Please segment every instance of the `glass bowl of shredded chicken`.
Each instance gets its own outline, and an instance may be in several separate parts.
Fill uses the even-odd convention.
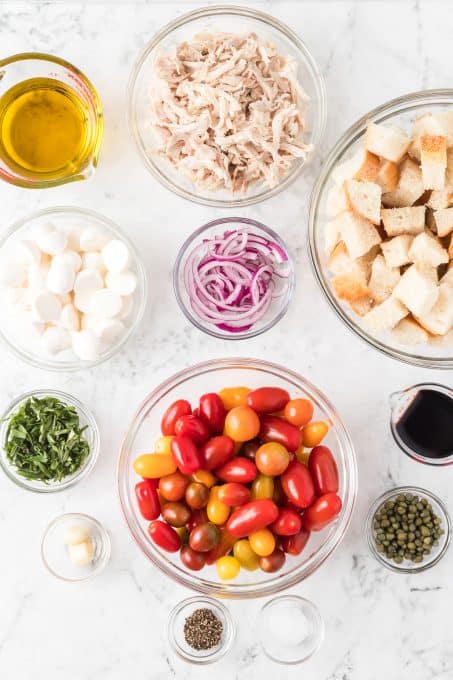
[[[186,14],[163,28],[145,48],[132,73],[129,94],[129,124],[138,149],[148,169],[168,189],[189,200],[216,207],[246,206],[273,196],[289,185],[312,158],[320,143],[325,128],[326,110],[324,83],[315,61],[300,38],[289,28],[271,16],[249,8],[221,6],[211,6]]]

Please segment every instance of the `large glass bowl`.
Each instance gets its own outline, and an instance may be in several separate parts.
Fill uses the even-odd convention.
[[[275,188],[270,188],[261,183],[252,187],[248,194],[235,196],[230,192],[208,192],[194,186],[192,182],[155,153],[156,140],[149,123],[149,96],[152,85],[152,77],[155,59],[159,53],[172,51],[179,43],[192,39],[195,35],[205,32],[226,32],[241,33],[253,31],[262,39],[273,43],[282,55],[294,58],[298,66],[298,79],[310,99],[305,114],[307,127],[304,139],[316,152],[324,132],[326,117],[326,101],[323,77],[307,47],[293,30],[270,15],[250,8],[219,5],[213,5],[183,15],[160,30],[145,47],[132,72],[128,91],[128,116],[130,129],[138,150],[148,170],[166,187],[180,196],[198,203],[218,207],[235,207],[253,204],[275,195],[288,186],[299,174],[313,154],[309,154],[306,161],[295,159],[290,170]]]
[[[332,173],[338,164],[350,158],[361,147],[366,129],[369,123],[383,123],[400,127],[409,131],[412,123],[416,117],[426,112],[436,112],[453,106],[453,89],[440,89],[412,93],[392,100],[376,108],[363,116],[346,131],[334,146],[324,164],[311,195],[309,218],[309,244],[310,254],[316,277],[331,306],[346,326],[373,347],[388,356],[410,364],[431,368],[453,369],[453,341],[444,344],[439,340],[418,345],[414,348],[397,343],[389,333],[376,336],[368,332],[359,316],[354,313],[347,304],[339,300],[336,296],[331,283],[332,275],[327,266],[328,257],[324,243],[324,230],[326,222],[330,219],[327,215],[326,204],[329,191],[333,185]]]
[[[133,537],[144,554],[152,563],[177,582],[203,593],[222,597],[247,598],[274,594],[299,582],[315,571],[327,558],[342,540],[349,525],[357,491],[357,476],[355,456],[350,437],[340,417],[333,406],[321,392],[303,377],[281,366],[260,360],[233,358],[205,362],[179,372],[153,390],[140,406],[129,427],[121,446],[118,463],[118,481],[120,501],[125,519]],[[183,398],[195,403],[203,393],[219,391],[222,387],[244,385],[253,388],[264,386],[279,386],[288,390],[292,397],[307,397],[313,402],[315,409],[314,419],[328,421],[330,429],[325,441],[334,454],[338,467],[340,484],[339,493],[343,501],[343,508],[337,519],[322,532],[313,532],[302,554],[296,557],[289,556],[281,572],[271,574],[260,571],[250,572],[243,570],[235,581],[222,582],[218,579],[214,566],[206,567],[199,573],[186,569],[179,559],[179,555],[162,551],[152,542],[147,533],[147,522],[141,518],[135,501],[134,486],[140,479],[133,470],[133,462],[137,456],[150,450],[160,433],[160,419],[165,409],[175,400]]]

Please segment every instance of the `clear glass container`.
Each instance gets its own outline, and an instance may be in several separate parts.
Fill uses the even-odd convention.
[[[372,554],[380,564],[397,573],[418,573],[426,570],[437,564],[444,555],[449,547],[451,536],[451,521],[447,510],[444,504],[436,495],[425,489],[413,486],[403,486],[389,490],[377,498],[373,503],[369,509],[365,524],[366,539],[370,550]],[[386,501],[391,500],[400,494],[407,494],[417,495],[425,498],[431,503],[434,513],[441,519],[441,526],[445,533],[441,536],[438,546],[434,547],[429,555],[425,556],[423,562],[419,563],[415,563],[406,559],[400,564],[396,563],[377,550],[375,540],[375,534],[373,525],[374,517],[376,513]]]
[[[55,356],[49,356],[39,342],[40,336],[27,326],[25,330],[15,317],[13,307],[3,319],[0,328],[0,340],[21,359],[39,368],[50,370],[67,372],[93,367],[109,359],[123,348],[138,327],[143,317],[147,301],[148,291],[146,271],[132,242],[117,225],[105,217],[95,212],[68,206],[63,206],[41,210],[19,220],[3,233],[0,239],[0,255],[7,254],[14,258],[14,249],[18,242],[26,238],[29,232],[39,226],[51,223],[64,231],[70,232],[73,228],[94,227],[111,238],[119,239],[127,245],[131,256],[130,270],[136,274],[138,283],[131,300],[131,306],[122,320],[126,329],[109,348],[102,350],[98,358],[92,361],[82,361],[69,348]],[[8,289],[0,287],[0,293],[5,297]],[[3,304],[8,304],[7,298]]]
[[[371,334],[366,328],[361,318],[352,311],[348,304],[338,299],[332,285],[333,276],[328,267],[328,260],[324,240],[324,231],[326,223],[332,218],[327,215],[327,196],[333,184],[332,173],[338,164],[350,158],[363,145],[363,139],[367,126],[371,123],[395,125],[409,131],[416,117],[427,112],[435,113],[453,107],[453,89],[439,89],[412,93],[392,100],[374,109],[363,116],[343,134],[330,152],[323,165],[311,195],[309,214],[309,244],[310,256],[317,280],[329,303],[339,318],[351,330],[371,346],[385,355],[407,363],[428,368],[436,368],[449,369],[453,368],[453,338],[450,344],[443,342],[441,337],[433,338],[427,343],[411,347],[397,343],[390,333],[384,333],[379,336]]]
[[[1,416],[0,425],[0,466],[12,482],[27,490],[39,493],[51,493],[64,490],[78,483],[90,473],[98,459],[100,448],[100,433],[95,419],[88,407],[75,397],[60,390],[41,388],[23,394],[15,398],[8,406]],[[54,397],[71,406],[75,407],[79,416],[81,426],[87,426],[84,436],[90,446],[90,452],[80,468],[73,474],[57,482],[46,483],[41,481],[27,479],[19,474],[17,470],[9,461],[4,448],[8,426],[8,418],[16,412],[20,405],[31,397],[42,398],[47,396]]]
[[[176,298],[181,309],[188,320],[200,330],[220,339],[238,340],[255,337],[273,327],[286,313],[294,291],[295,283],[294,265],[287,247],[276,232],[257,221],[238,217],[233,217],[214,220],[196,230],[183,244],[176,259],[173,271],[173,282]],[[201,245],[204,239],[223,235],[225,231],[235,230],[236,229],[246,229],[252,233],[277,243],[288,256],[288,260],[284,266],[284,271],[288,274],[287,278],[279,280],[279,294],[273,300],[263,317],[253,324],[251,328],[245,331],[235,332],[220,329],[214,324],[201,319],[193,310],[185,281],[185,272],[186,264],[195,249]]]
[[[44,566],[55,577],[66,582],[77,582],[86,581],[101,573],[109,562],[111,551],[111,544],[108,532],[96,519],[88,515],[80,513],[67,513],[54,519],[45,530],[41,544],[41,555]],[[79,526],[87,530],[93,549],[93,558],[89,564],[82,566],[74,564],[71,560],[65,540],[66,531],[73,526]]]
[[[290,185],[313,157],[313,153],[309,155],[306,161],[295,159],[289,172],[275,187],[269,188],[261,183],[255,186],[245,195],[236,196],[227,191],[212,193],[196,187],[182,174],[173,169],[171,165],[155,153],[156,143],[155,136],[149,124],[149,96],[155,59],[159,53],[174,50],[179,43],[192,39],[195,35],[205,32],[230,32],[234,33],[255,32],[261,39],[273,43],[282,55],[291,57],[297,61],[299,80],[310,99],[306,113],[307,128],[305,141],[317,151],[324,133],[326,117],[326,99],[323,77],[307,47],[293,30],[275,18],[261,11],[249,8],[224,5],[212,5],[185,14],[167,25],[156,34],[144,49],[131,74],[128,97],[128,116],[130,129],[138,150],[147,168],[164,186],[180,196],[198,203],[215,207],[236,207],[254,204],[275,195]]]
[[[172,650],[180,657],[186,661],[194,664],[205,665],[218,661],[230,650],[234,641],[236,631],[234,622],[229,611],[225,605],[219,601],[212,598],[191,597],[177,604],[170,613],[166,633]],[[211,610],[223,626],[220,644],[208,650],[197,650],[191,647],[184,638],[184,625],[187,618],[200,608],[206,608]]]
[[[279,365],[264,361],[240,358],[228,358],[204,362],[179,372],[155,388],[143,401],[125,434],[119,454],[117,475],[120,501],[125,520],[136,543],[152,564],[179,583],[202,593],[219,597],[250,598],[277,593],[301,581],[320,567],[342,540],[349,525],[357,492],[357,474],[354,450],[350,437],[343,422],[334,407],[323,393],[302,376]],[[195,404],[201,395],[208,392],[218,392],[223,387],[245,385],[252,389],[263,386],[278,386],[288,390],[291,396],[311,399],[314,407],[314,420],[323,420],[331,425],[323,443],[329,446],[335,458],[339,473],[339,491],[343,504],[340,515],[323,531],[313,532],[303,552],[298,556],[288,556],[282,569],[274,574],[261,571],[249,572],[243,569],[235,580],[227,582],[219,580],[214,566],[207,566],[199,572],[190,571],[180,561],[178,553],[169,553],[160,549],[152,542],[147,531],[148,523],[141,516],[137,507],[134,489],[139,478],[133,470],[133,462],[141,454],[147,451],[160,435],[160,421],[165,410],[177,399],[186,399]]]
[[[12,184],[25,188],[34,188],[43,189],[90,177],[93,173],[97,165],[103,134],[103,116],[101,103],[98,94],[91,83],[75,66],[55,56],[41,53],[21,53],[0,60],[0,98],[14,86],[26,80],[37,78],[53,79],[70,87],[84,105],[84,109],[88,117],[87,128],[91,137],[85,142],[91,153],[82,167],[73,167],[71,171],[67,170],[61,176],[48,178],[43,173],[39,177],[19,173],[0,158],[0,178]]]
[[[302,597],[291,595],[283,595],[268,601],[261,609],[258,619],[258,633],[262,649],[268,658],[278,663],[288,665],[298,664],[307,660],[319,650],[324,638],[324,622],[318,608],[310,601]]]

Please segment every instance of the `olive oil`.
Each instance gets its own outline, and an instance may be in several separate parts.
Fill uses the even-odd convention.
[[[18,83],[3,94],[0,100],[0,156],[5,164],[13,171],[27,177],[50,180],[75,174],[86,166],[90,159],[97,140],[97,132],[84,102],[71,87],[60,81],[49,78],[33,78]]]

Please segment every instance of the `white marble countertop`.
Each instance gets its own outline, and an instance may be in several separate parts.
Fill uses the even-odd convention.
[[[88,479],[65,493],[41,497],[17,489],[5,477],[0,477],[0,680],[168,680],[198,680],[214,673],[219,680],[283,679],[305,677],[320,680],[447,680],[453,678],[453,637],[451,617],[453,550],[434,569],[414,577],[395,575],[380,568],[367,551],[363,535],[364,517],[371,499],[395,483],[418,483],[438,493],[453,511],[452,471],[429,469],[407,460],[390,440],[388,396],[393,390],[426,380],[448,382],[452,376],[401,365],[374,352],[344,328],[327,306],[309,268],[305,245],[308,193],[313,177],[310,173],[279,197],[241,212],[276,227],[291,246],[297,260],[298,286],[288,314],[276,328],[255,340],[233,343],[212,339],[189,326],[177,307],[170,283],[170,270],[179,245],[194,228],[218,215],[218,211],[191,204],[168,193],[147,174],[131,143],[125,121],[127,79],[138,52],[157,29],[197,3],[168,1],[143,3],[0,2],[0,43],[2,55],[24,51],[49,51],[77,64],[98,87],[104,104],[106,129],[100,167],[89,181],[42,192],[31,192],[0,185],[0,229],[5,229],[12,220],[39,207],[68,204],[99,210],[125,228],[142,252],[150,274],[151,300],[143,328],[120,355],[95,370],[69,375],[52,374],[29,367],[0,347],[1,409],[16,394],[39,385],[68,389],[92,406],[102,430],[102,451],[97,467]],[[168,654],[162,638],[169,609],[190,592],[173,584],[147,563],[130,537],[121,516],[115,488],[115,465],[119,441],[138,403],[161,379],[201,359],[237,355],[268,358],[301,372],[327,393],[342,414],[355,442],[359,468],[359,495],[352,524],[340,548],[313,576],[292,590],[316,601],[326,621],[326,639],[321,651],[303,667],[282,668],[265,659],[254,637],[254,621],[263,601],[233,602],[229,605],[240,630],[232,653],[214,667],[192,668]],[[317,59],[326,78],[328,97],[328,124],[326,148],[361,114],[392,97],[421,88],[451,86],[452,2],[402,2],[294,1],[270,0],[256,4],[297,29]],[[103,575],[87,584],[71,586],[52,579],[41,565],[39,547],[43,529],[54,516],[66,511],[83,511],[98,517],[110,530],[113,543],[112,561]]]

